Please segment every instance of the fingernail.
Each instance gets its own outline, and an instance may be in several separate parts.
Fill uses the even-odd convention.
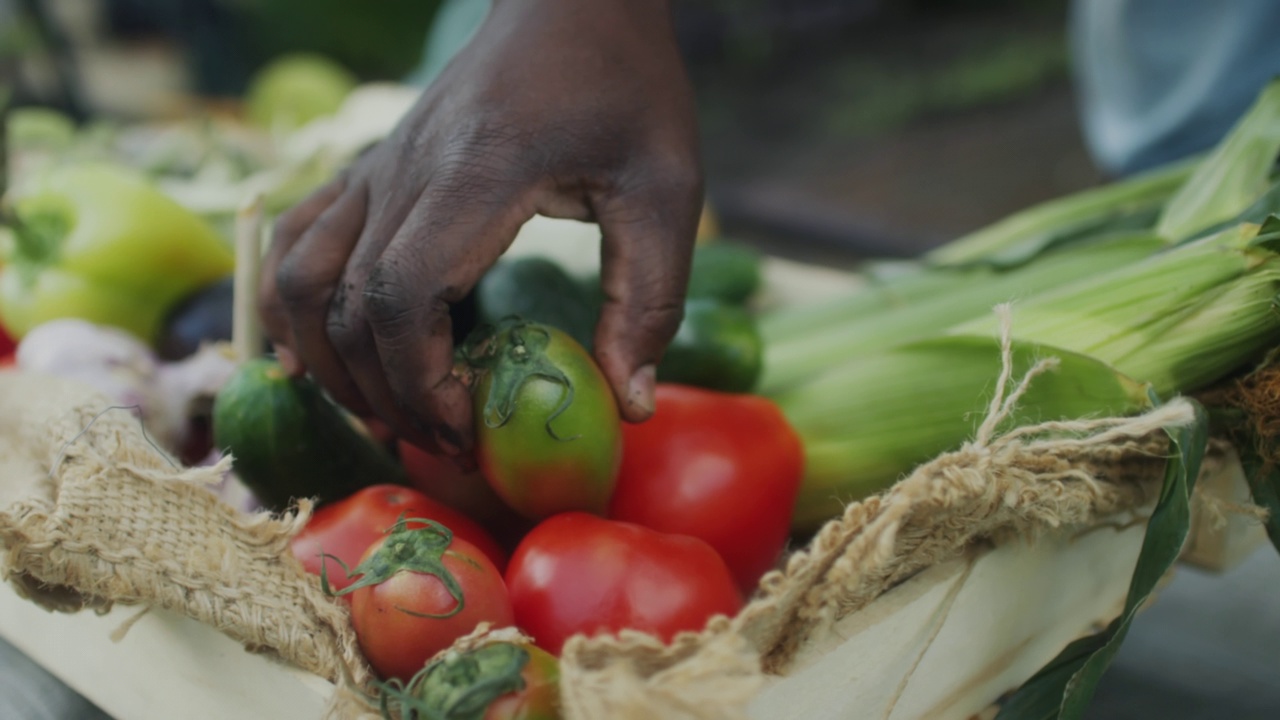
[[[628,404],[640,410],[647,415],[652,414],[655,408],[656,367],[650,364],[641,367],[631,376],[628,387]]]
[[[287,347],[282,345],[276,344],[273,349],[279,363],[286,373],[288,375],[292,376],[301,374],[302,370],[301,364],[293,351]]]

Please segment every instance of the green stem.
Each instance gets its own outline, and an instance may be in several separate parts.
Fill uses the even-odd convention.
[[[568,409],[574,398],[574,383],[556,363],[548,358],[545,351],[552,338],[547,327],[512,315],[500,321],[494,326],[483,326],[475,331],[465,344],[459,358],[467,365],[467,374],[487,373],[491,379],[488,396],[485,400],[482,418],[487,427],[498,428],[506,424],[516,409],[518,395],[525,383],[536,377],[565,388],[563,398],[559,406],[548,416],[545,427],[549,435],[558,441],[573,440],[579,436],[564,438],[555,433],[552,422]]]

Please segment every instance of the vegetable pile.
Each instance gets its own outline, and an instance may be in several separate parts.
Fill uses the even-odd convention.
[[[867,266],[861,287],[831,302],[772,309],[761,303],[767,262],[752,250],[705,232],[695,252],[683,322],[659,366],[655,415],[643,424],[624,423],[591,349],[601,304],[598,275],[576,275],[545,256],[502,259],[455,309],[457,371],[472,392],[478,447],[466,468],[431,455],[338,405],[310,378],[290,378],[273,357],[235,358],[230,353],[234,259],[223,196],[257,183],[278,211],[324,178],[361,143],[331,143],[313,156],[277,154],[268,136],[205,128],[198,150],[168,157],[126,152],[129,143],[28,110],[6,133],[19,169],[0,209],[0,364],[74,378],[135,413],[158,445],[189,465],[235,456],[222,496],[244,510],[284,510],[305,497],[318,505],[290,547],[301,566],[350,613],[360,648],[379,677],[382,710],[419,718],[556,718],[557,657],[574,636],[638,629],[666,641],[738,611],[793,542],[802,541],[850,502],[884,490],[916,465],[966,442],[983,415],[999,375],[1002,344],[1008,344],[1017,376],[1049,356],[1057,363],[1017,398],[1013,424],[1139,413],[1174,396],[1198,394],[1224,418],[1222,432],[1248,447],[1272,446],[1246,432],[1267,425],[1231,413],[1260,406],[1219,390],[1267,369],[1280,336],[1280,182],[1280,82],[1269,86],[1227,139],[1203,157],[1035,207],[905,264]],[[1277,503],[1272,458],[1245,453],[1260,504]],[[483,624],[522,632],[519,638],[460,650],[455,644]],[[991,309],[1012,302],[1006,323]]]

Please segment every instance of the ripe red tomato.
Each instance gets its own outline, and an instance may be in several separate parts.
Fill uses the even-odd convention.
[[[778,558],[789,535],[791,516],[803,476],[804,454],[803,444],[774,402],[754,395],[730,394],[682,385],[658,384],[655,413],[647,422],[625,426],[623,457],[618,483],[610,506],[609,518],[636,523],[664,532],[690,535],[706,541],[722,556],[743,591],[749,593]]]
[[[16,344],[12,337],[7,334],[3,327],[0,327],[0,358],[7,357],[11,358],[16,349]]]
[[[0,369],[16,366],[16,362],[15,353],[11,351],[0,356]]]
[[[343,499],[318,507],[305,527],[291,542],[291,550],[307,571],[319,575],[323,564],[330,585],[339,591],[352,583],[339,563],[331,558],[321,559],[321,553],[336,557],[352,569],[369,547],[384,536],[402,514],[407,518],[435,520],[449,529],[456,538],[467,541],[482,551],[500,572],[506,567],[507,553],[483,528],[462,514],[437,502],[413,489],[392,484],[384,484],[365,488]],[[410,523],[410,527],[422,527],[422,523]]]
[[[638,525],[609,520],[579,511],[552,516],[535,527],[513,553],[506,578],[518,626],[549,652],[559,655],[566,639],[575,634],[611,633],[627,628],[649,632],[667,641],[683,630],[701,630],[708,619],[717,614],[734,615],[742,606],[742,597],[721,557],[706,543],[693,537],[662,533]]]
[[[480,622],[491,622],[496,629],[514,624],[511,602],[500,572],[479,549],[435,523],[415,529],[398,522],[393,531],[370,546],[356,571],[362,576],[342,592],[351,593],[351,616],[359,647],[373,669],[383,678],[409,679],[424,667],[426,661],[475,629]]]

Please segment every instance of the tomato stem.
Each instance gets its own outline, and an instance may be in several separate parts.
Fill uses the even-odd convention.
[[[495,642],[467,652],[450,652],[427,665],[405,684],[395,680],[377,684],[382,696],[383,717],[390,719],[390,700],[396,701],[400,708],[399,717],[438,720],[479,720],[494,700],[504,695],[524,689],[526,684],[522,672],[531,658],[524,648],[510,642]]]
[[[439,579],[456,602],[455,607],[447,613],[439,614],[421,613],[398,607],[401,612],[423,618],[442,619],[458,614],[465,606],[465,598],[459,582],[443,564],[443,556],[452,543],[454,533],[440,523],[426,519],[408,519],[402,514],[376,552],[366,558],[353,570],[347,572],[348,578],[359,577],[354,583],[338,591],[332,591],[322,567],[322,587],[329,596],[340,596],[364,587],[380,584],[401,571],[415,572],[433,576]],[[409,528],[408,522],[422,523],[425,527]]]
[[[563,387],[562,402],[548,416],[545,426],[549,435],[559,441],[575,440],[579,435],[565,438],[556,433],[552,423],[572,405],[574,398],[574,384],[561,368],[547,357],[546,350],[553,337],[545,326],[513,316],[500,321],[497,325],[478,328],[461,352],[461,360],[474,372],[490,373],[492,381],[483,411],[483,420],[488,428],[497,428],[506,424],[515,411],[520,390],[533,378],[539,378]]]

